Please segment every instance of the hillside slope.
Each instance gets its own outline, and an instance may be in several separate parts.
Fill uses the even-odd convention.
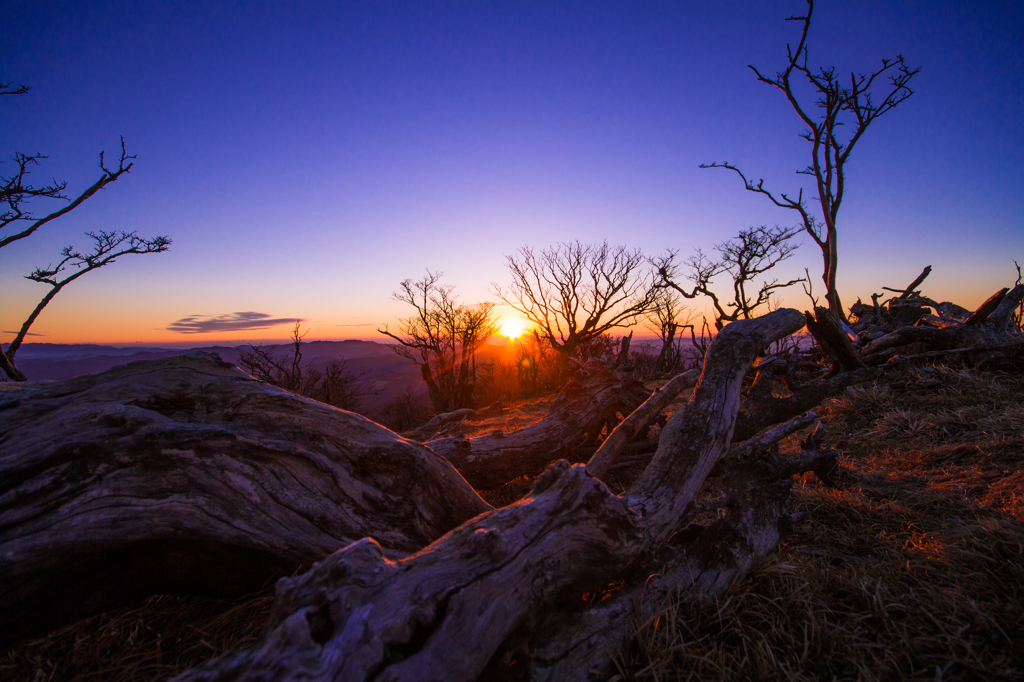
[[[1024,657],[1018,644],[1024,640],[1024,376],[940,367],[894,369],[884,380],[850,389],[826,406],[825,429],[829,442],[842,452],[840,484],[828,489],[811,473],[796,482],[790,508],[798,514],[793,531],[777,552],[727,594],[712,602],[679,605],[671,595],[651,595],[641,610],[632,644],[617,655],[622,680],[731,679],[1023,679]],[[7,679],[98,680],[158,680],[255,639],[274,597],[269,589],[235,603],[170,596],[153,597],[133,607],[102,614],[7,651],[0,660],[0,675]],[[544,401],[532,401],[501,417],[515,427],[543,413]],[[795,447],[796,436],[782,447]]]

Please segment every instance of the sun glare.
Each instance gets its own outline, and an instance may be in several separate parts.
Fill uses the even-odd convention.
[[[526,332],[528,324],[525,320],[516,317],[514,318],[503,318],[501,322],[501,335],[513,340],[517,338]]]

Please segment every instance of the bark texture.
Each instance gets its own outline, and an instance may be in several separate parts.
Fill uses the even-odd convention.
[[[655,589],[712,594],[731,584],[778,544],[792,467],[780,466],[772,454],[737,462],[724,475],[726,516],[707,528],[698,528],[671,547],[663,542],[697,513],[696,496],[712,467],[728,453],[739,404],[742,380],[758,353],[769,343],[803,326],[803,316],[795,310],[781,310],[759,319],[732,323],[711,344],[701,381],[687,405],[669,420],[653,463],[634,491],[617,497],[582,467],[558,461],[538,480],[532,495],[516,504],[481,515],[406,559],[387,561],[372,540],[358,542],[324,560],[303,577],[280,581],[274,613],[266,636],[249,650],[224,656],[177,678],[179,682],[234,680],[585,680],[608,665],[609,651],[625,642],[630,618],[653,571]],[[617,580],[621,590],[592,608],[582,596]]]
[[[368,535],[397,555],[414,552],[489,507],[442,457],[368,420],[260,382],[209,353],[136,363],[63,382],[0,385],[0,596],[0,638],[9,641],[155,593],[196,592],[228,596],[256,590],[280,572],[288,574]]]
[[[578,595],[602,586],[625,569],[641,545],[640,519],[600,482],[587,475],[584,467],[562,461],[551,467],[538,481],[532,496],[521,502],[480,516],[419,553],[399,562],[389,562],[372,539],[362,540],[329,557],[304,576],[280,581],[267,638],[251,650],[219,658],[201,669],[179,676],[178,682],[225,680],[346,680],[469,682],[479,678],[502,643],[540,607],[566,593]]]
[[[810,312],[805,312],[807,327],[819,345],[834,361],[838,368],[848,371],[864,368],[865,364],[859,356],[850,339],[842,328],[837,318],[832,315],[828,309],[821,307],[815,307],[813,317]]]
[[[712,468],[730,448],[740,406],[742,382],[756,357],[772,342],[800,330],[805,324],[804,316],[793,309],[781,309],[764,317],[730,323],[715,339],[708,351],[703,373],[688,403],[672,415],[662,432],[658,448],[651,463],[638,479],[630,493],[631,505],[641,510],[647,521],[647,543],[652,544],[666,540],[685,518],[684,512],[695,500]]]

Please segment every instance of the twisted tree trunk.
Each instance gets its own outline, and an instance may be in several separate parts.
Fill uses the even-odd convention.
[[[137,363],[59,383],[0,385],[0,640],[9,641],[155,593],[193,592],[229,596],[254,591],[280,573],[289,574],[363,537],[372,536],[395,557],[416,551],[468,519],[490,509],[444,458],[365,419],[258,381],[211,354],[202,354]]]
[[[653,587],[711,594],[730,584],[777,545],[793,465],[770,455],[734,463],[724,477],[726,516],[706,529],[692,530],[677,546],[665,547],[665,540],[694,519],[700,508],[697,496],[713,467],[728,453],[739,404],[741,383],[754,358],[767,344],[804,326],[803,316],[795,310],[781,310],[760,319],[730,323],[712,343],[700,381],[689,403],[670,418],[653,462],[631,492],[617,497],[582,467],[557,462],[538,481],[532,495],[517,504],[481,515],[412,556],[395,562],[386,560],[372,541],[361,541],[327,558],[305,576],[280,582],[273,616],[265,638],[249,650],[224,656],[177,678],[181,682],[199,680],[447,680],[504,679],[525,673],[530,679],[585,680],[593,666],[607,664],[608,649],[625,641],[634,598],[652,572],[660,573]],[[587,609],[580,595],[617,579],[624,581],[620,594]],[[817,465],[816,456],[799,459],[797,467]]]

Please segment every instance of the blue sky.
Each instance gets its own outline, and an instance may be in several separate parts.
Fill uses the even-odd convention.
[[[388,297],[401,280],[439,269],[467,302],[489,299],[489,282],[507,283],[502,257],[523,245],[545,246],[561,240],[622,242],[650,253],[710,247],[751,225],[795,222],[790,214],[743,190],[726,171],[698,170],[698,163],[728,159],[776,189],[794,191],[804,178],[793,173],[809,160],[799,121],[778,92],[756,82],[747,63],[771,72],[781,67],[798,27],[782,19],[805,9],[802,1],[663,3],[650,2],[79,3],[14,2],[2,28],[0,79],[31,85],[30,94],[0,99],[0,153],[49,153],[35,180],[66,179],[72,192],[95,180],[97,152],[114,152],[120,135],[139,160],[131,173],[57,223],[0,252],[0,330],[15,329],[46,290],[21,276],[51,261],[86,230],[123,229],[173,238],[171,253],[123,260],[66,288],[38,320],[35,340],[58,342],[152,342],[284,337],[288,326],[188,335],[168,330],[174,322],[260,312],[269,319],[303,318],[315,338],[373,338],[373,328],[408,312]],[[926,265],[934,265],[927,292],[971,307],[1015,278],[1012,259],[1024,260],[1024,116],[1024,7],[1018,2],[818,2],[810,41],[811,63],[865,72],[896,53],[924,69],[913,81],[915,95],[869,130],[848,167],[848,195],[839,217],[840,291],[847,303],[888,286],[906,284]],[[807,240],[782,274],[820,271],[820,255]],[[807,298],[797,288],[783,301],[803,307]]]

